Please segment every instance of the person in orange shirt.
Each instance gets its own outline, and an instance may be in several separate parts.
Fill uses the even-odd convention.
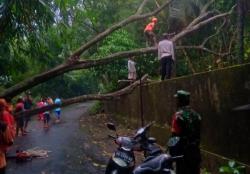
[[[154,28],[158,20],[156,17],[153,17],[150,23],[146,25],[145,30],[144,28],[144,33],[146,37],[146,42],[147,46],[157,46],[156,35],[154,33]]]
[[[14,136],[12,129],[13,129],[13,123],[14,125],[13,117],[10,112],[7,102],[3,99],[0,99],[0,174],[4,174],[5,173],[6,163],[5,155],[7,148],[13,144]]]

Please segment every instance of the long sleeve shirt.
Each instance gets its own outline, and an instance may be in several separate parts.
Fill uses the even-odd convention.
[[[136,72],[136,69],[135,65],[136,63],[134,61],[130,60],[128,60],[128,72]]]
[[[159,60],[164,57],[168,56],[172,56],[172,58],[175,62],[175,60],[174,45],[172,41],[168,40],[165,39],[165,40],[160,41],[158,45],[158,58]]]

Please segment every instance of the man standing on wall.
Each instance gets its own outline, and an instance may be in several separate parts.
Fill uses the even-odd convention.
[[[176,138],[176,137],[180,138],[179,145],[178,144],[177,155],[172,153],[176,153],[176,149],[172,152],[170,147],[170,154],[174,156],[179,155],[184,155],[183,159],[178,160],[176,163],[176,174],[200,174],[200,164],[201,160],[200,151],[199,144],[200,146],[200,127],[201,119],[200,115],[196,112],[189,106],[190,100],[190,93],[186,91],[182,90],[178,90],[175,96],[177,100],[177,111],[174,115],[172,119],[171,131],[172,133],[172,138]]]
[[[170,79],[171,78],[172,68],[172,64],[173,64],[175,60],[174,45],[172,41],[170,39],[171,34],[164,33],[163,36],[163,40],[159,42],[158,47],[158,59],[160,60],[161,68],[161,80],[164,80],[166,76],[166,79]]]

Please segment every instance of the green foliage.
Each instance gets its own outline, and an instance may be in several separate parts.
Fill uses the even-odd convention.
[[[239,165],[237,165],[235,161],[230,161],[229,160],[228,165],[220,167],[219,170],[220,173],[233,174],[245,174],[245,166]]]
[[[110,91],[117,89],[117,81],[120,79],[127,79],[127,61],[128,60],[124,59],[122,60],[116,61],[107,65],[100,66],[92,69],[95,77],[101,81],[101,92],[105,92]],[[125,30],[120,30],[115,32],[106,38],[104,40],[100,47],[98,47],[97,52],[92,57],[92,59],[101,58],[113,53],[121,51],[126,51],[137,47],[137,46],[134,42],[131,35]]]
[[[112,25],[134,13],[141,1],[127,0],[58,0],[41,0],[37,1],[27,0],[0,0],[0,86],[1,90],[9,87],[29,77],[47,70],[60,64],[75,50],[81,45]],[[93,68],[89,70],[71,72],[56,78],[38,86],[33,89],[33,94],[40,95],[54,95],[59,94],[63,97],[67,97],[96,92],[109,92],[117,89],[117,80],[122,79],[127,79],[127,59],[122,59],[107,65]],[[145,39],[143,35],[143,29],[149,19],[146,19],[141,21],[131,24],[109,36],[89,50],[84,54],[84,58],[90,57],[92,59],[101,58],[113,53],[121,51],[125,51],[137,48],[145,47]],[[201,10],[208,0],[189,0],[191,1],[180,0],[172,4],[170,8],[165,10],[158,15],[159,22],[156,27],[156,32],[158,39],[162,33],[172,31],[180,31],[192,20],[199,15]],[[217,60],[220,60],[225,65],[231,65],[237,62],[236,46],[235,42],[232,42],[232,55],[223,58],[195,50],[186,50],[190,61],[187,58],[182,52],[177,51],[177,76],[186,75],[192,73],[190,62],[197,73],[198,72],[218,68]],[[235,14],[227,22],[221,33],[213,37],[205,46],[212,50],[225,52],[227,50],[235,31]],[[155,79],[159,74],[159,63],[155,55],[142,56],[136,60],[138,76],[147,73]],[[183,39],[181,44],[186,45],[198,45],[208,36],[213,34],[223,21],[219,20],[218,22],[207,26]],[[229,10],[234,4],[236,0],[217,0],[210,6],[210,10],[224,12]],[[245,60],[249,62],[250,52],[250,42],[249,38],[250,20],[246,20],[245,55]],[[155,1],[149,1],[145,7],[144,12],[148,12],[157,7]],[[180,10],[178,14],[172,12],[175,7]],[[165,0],[156,0],[161,4]],[[172,17],[174,23],[171,23],[170,17]]]
[[[96,114],[100,112],[102,110],[103,106],[102,102],[98,101],[96,101],[94,105],[90,108],[89,113],[92,115]]]
[[[201,174],[210,174],[212,173],[208,172],[206,168],[201,170]]]

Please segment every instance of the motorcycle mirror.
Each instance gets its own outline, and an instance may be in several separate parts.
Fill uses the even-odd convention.
[[[116,128],[114,124],[112,123],[108,123],[106,124],[108,129],[115,131],[116,131]]]

